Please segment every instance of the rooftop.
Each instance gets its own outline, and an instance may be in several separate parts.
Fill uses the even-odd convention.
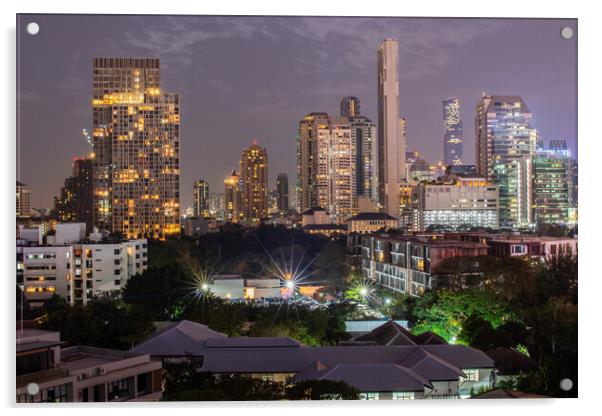
[[[352,217],[347,220],[348,222],[352,221],[369,220],[396,220],[396,218],[395,218],[390,215],[386,213],[374,212],[362,212],[364,213],[359,213],[356,215]]]

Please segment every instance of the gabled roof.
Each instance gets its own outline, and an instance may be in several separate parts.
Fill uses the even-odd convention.
[[[493,360],[483,353],[472,348],[458,345],[431,345],[425,346],[403,345],[401,346],[360,346],[338,347],[317,347],[239,348],[206,348],[204,352],[203,371],[218,373],[256,373],[283,372],[298,373],[307,369],[314,363],[318,362],[329,368],[345,364],[395,364],[410,368],[419,363],[426,356],[432,359],[431,355],[426,355],[417,351],[423,349],[435,356],[438,362],[429,365],[423,364],[418,368],[424,368],[441,379],[447,376],[451,370],[466,368],[493,368]]]
[[[349,343],[350,345],[354,342],[372,342],[378,345],[418,345],[441,344],[447,344],[445,340],[437,335],[429,331],[419,335],[414,335],[408,330],[394,321],[391,320],[374,329],[370,332],[352,339]]]
[[[432,386],[428,379],[413,371],[396,364],[386,363],[380,364],[340,364],[322,372],[317,378],[313,375],[309,377],[306,373],[302,372],[295,377],[295,381],[300,381],[312,379],[342,381],[354,387],[363,392],[415,391],[424,391],[425,386],[432,388]]]
[[[418,348],[401,362],[403,366],[408,367],[432,381],[439,381],[458,380],[458,376],[465,376],[465,375],[460,368],[442,359],[422,348]]]
[[[296,340],[289,337],[235,337],[233,338],[218,338],[207,340],[206,345],[205,343],[206,348],[267,348],[301,347],[303,344]]]
[[[130,350],[134,352],[146,353],[156,356],[173,356],[200,355],[207,341],[212,339],[227,338],[225,334],[214,331],[205,325],[190,321],[184,320],[183,321],[169,325],[163,329],[151,335]]]

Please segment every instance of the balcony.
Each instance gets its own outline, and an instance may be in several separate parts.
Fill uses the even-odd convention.
[[[58,378],[68,377],[70,374],[68,369],[64,367],[58,367],[22,375],[17,377],[16,382],[17,388],[23,387],[30,383],[34,382],[38,384],[54,379],[60,379]]]

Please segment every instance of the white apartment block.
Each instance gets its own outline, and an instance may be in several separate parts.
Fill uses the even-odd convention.
[[[430,226],[446,226],[457,230],[460,226],[486,227],[494,229],[499,229],[499,191],[497,186],[479,177],[458,178],[451,182],[421,183],[416,186],[413,191],[413,215],[414,231],[424,231]]]
[[[118,292],[123,288],[130,277],[147,269],[148,260],[146,238],[118,243],[79,243],[62,246],[44,246],[16,247],[19,260],[17,267],[22,273],[23,279],[22,285],[28,304],[33,307],[39,306],[55,293],[63,297],[71,304],[84,304],[94,297],[107,293]]]

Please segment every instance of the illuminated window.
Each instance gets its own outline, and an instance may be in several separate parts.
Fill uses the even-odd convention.
[[[415,398],[415,393],[411,392],[393,392],[392,395],[392,399],[395,400],[414,400]]]

